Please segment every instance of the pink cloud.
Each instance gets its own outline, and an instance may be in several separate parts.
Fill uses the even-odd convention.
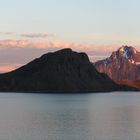
[[[90,57],[91,58],[95,56],[109,55],[112,51],[116,50],[116,49],[121,46],[111,45],[102,45],[86,44],[72,42],[68,42],[54,41],[53,42],[41,41],[40,42],[32,41],[26,39],[22,40],[14,40],[10,39],[8,40],[0,40],[0,50],[8,48],[10,50],[20,49],[23,50],[40,50],[46,52],[44,53],[51,51],[55,51],[64,48],[71,48],[75,51],[82,52],[86,52]],[[32,53],[31,55],[33,55]]]
[[[16,69],[17,68],[18,68],[22,65],[18,65],[12,64],[14,65],[8,65],[0,66],[0,73],[3,73],[11,71]]]
[[[6,72],[11,71],[15,69],[13,66],[0,66],[0,72]]]
[[[84,52],[88,53],[90,56],[95,54],[96,55],[104,55],[110,53],[115,50],[119,47],[121,46],[113,45],[102,45],[86,44],[72,42],[68,42],[54,41],[53,42],[41,41],[40,42],[32,41],[26,39],[22,40],[12,40],[8,39],[10,40],[0,40],[0,48],[19,48],[17,49],[21,48],[25,48],[28,49],[26,48],[39,49],[45,49],[47,51],[55,51],[59,49],[66,48],[71,48],[75,51]]]
[[[22,65],[27,63],[36,58],[46,53],[55,51],[60,49],[67,48],[71,48],[75,51],[82,52],[86,52],[88,55],[91,61],[95,62],[94,61],[103,59],[109,56],[110,54],[121,46],[113,45],[102,45],[86,44],[71,42],[51,41],[53,42],[41,41],[32,41],[25,39],[27,40],[14,40],[11,39],[7,40],[0,40],[0,72],[3,71],[9,71],[14,69]],[[21,64],[19,65],[17,67],[17,64]]]
[[[27,40],[14,40],[8,39],[10,40],[0,40],[0,47],[27,47],[25,46],[29,44],[29,41]]]

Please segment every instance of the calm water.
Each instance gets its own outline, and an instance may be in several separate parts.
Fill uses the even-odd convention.
[[[119,93],[114,93],[97,94],[75,95],[62,95],[34,94],[0,93],[0,140],[140,140],[140,93],[131,92],[127,93]]]

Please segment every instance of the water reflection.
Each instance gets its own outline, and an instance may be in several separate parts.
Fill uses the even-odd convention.
[[[90,120],[92,123],[92,130],[93,134],[97,140],[138,140],[140,137],[139,129],[140,127],[140,99],[139,97],[140,95],[135,93],[135,95],[128,93],[130,94],[125,93],[123,94],[117,93],[119,94],[115,94],[101,95],[102,97],[103,98],[97,97],[98,99],[94,99],[96,98],[92,99],[97,101],[95,102],[91,101],[90,106],[96,105],[94,106],[97,106],[93,108],[88,112],[92,113],[90,115]],[[101,100],[99,102],[98,98],[99,99]],[[93,116],[95,116],[94,118],[93,120]]]
[[[0,93],[0,139],[5,140],[23,140],[27,139],[34,140],[140,140],[140,93],[112,93],[102,94],[72,95],[63,95],[65,94],[57,95],[21,94],[4,94]]]

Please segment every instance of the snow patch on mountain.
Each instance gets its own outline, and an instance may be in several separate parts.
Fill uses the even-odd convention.
[[[137,62],[134,64],[139,65],[140,65],[140,62]]]
[[[134,50],[134,54],[138,53],[137,52],[135,48]]]
[[[132,62],[130,63],[135,64],[135,61],[133,60],[130,61]]]
[[[119,51],[124,58],[129,59],[128,52],[129,54],[128,50],[129,51],[126,47],[127,46],[122,46],[119,50]]]
[[[128,59],[129,58],[128,53],[128,51],[124,49],[123,53],[123,57],[127,58]]]
[[[117,50],[113,52],[112,53],[110,57],[108,57],[107,62],[109,63],[105,64],[103,62],[105,61],[101,61],[99,64],[98,62],[95,64],[96,68],[99,72],[105,73],[111,78],[115,80],[140,80],[140,52],[135,49],[134,47],[130,46],[122,46]]]

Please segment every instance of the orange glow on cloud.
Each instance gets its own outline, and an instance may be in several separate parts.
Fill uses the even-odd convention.
[[[10,39],[8,40],[0,40],[0,72],[7,72],[15,69],[19,67],[23,64],[25,64],[29,62],[35,58],[39,57],[44,54],[48,52],[52,52],[61,49],[66,48],[70,48],[75,51],[82,52],[86,52],[92,62],[103,59],[107,57],[114,51],[120,47],[122,46],[120,45],[100,45],[81,43],[75,42],[71,42],[53,41],[32,41],[27,39],[23,39],[19,40]],[[2,63],[6,63],[5,62],[7,63],[3,65]],[[121,45],[125,45],[127,44],[123,44]],[[135,46],[137,50],[137,48],[135,45],[134,48]],[[16,64],[21,64],[19,65]]]
[[[0,73],[8,72],[16,69],[20,67],[21,66],[23,65],[21,64],[15,64],[11,65],[8,65],[0,66]]]
[[[10,47],[27,48],[33,48],[44,49],[51,48],[55,49],[54,48],[58,49],[65,48],[72,48],[74,50],[79,51],[83,51],[88,52],[86,51],[90,52],[89,51],[108,52],[114,51],[117,47],[121,47],[120,46],[112,45],[98,45],[90,44],[86,44],[71,42],[63,42],[59,41],[49,42],[45,41],[39,42],[32,41],[25,39],[21,40],[0,40],[0,48],[3,47]]]
[[[17,68],[13,66],[0,66],[0,72],[6,72],[11,71]]]

